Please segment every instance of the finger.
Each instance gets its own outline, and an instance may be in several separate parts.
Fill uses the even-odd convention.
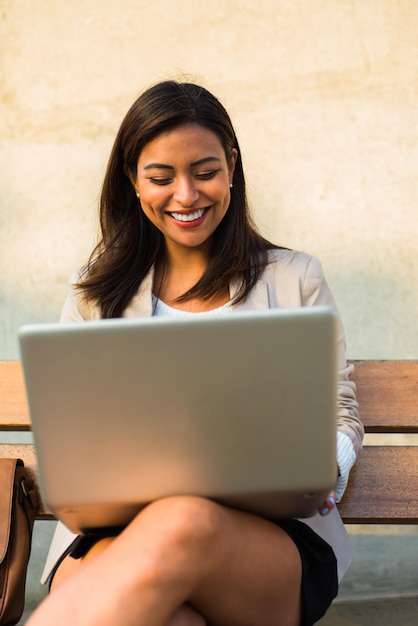
[[[332,509],[335,508],[336,503],[335,498],[333,494],[331,494],[324,503],[319,509],[319,512],[321,516],[325,516],[329,514]]]

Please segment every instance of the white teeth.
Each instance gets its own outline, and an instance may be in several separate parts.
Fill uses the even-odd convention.
[[[186,214],[180,213],[171,213],[172,217],[177,220],[185,222],[190,222],[198,219],[203,216],[204,212],[204,209],[200,209],[202,210],[198,210],[193,213]]]

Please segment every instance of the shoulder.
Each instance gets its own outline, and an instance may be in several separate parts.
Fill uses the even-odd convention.
[[[321,304],[329,304],[334,306],[333,298],[324,276],[321,263],[317,258],[302,251],[283,249],[271,249],[268,254],[268,261],[263,271],[253,294],[253,298],[267,291],[269,307],[293,307]]]
[[[303,251],[284,249],[271,249],[268,254],[268,263],[265,269],[265,275],[274,274],[283,274],[304,280],[308,277],[314,277],[323,278],[323,272],[320,260],[313,256]]]
[[[85,275],[85,268],[81,268],[72,274],[69,281],[67,297],[62,310],[61,321],[68,322],[90,320],[96,320],[102,317],[100,305],[96,302],[88,299],[80,286]],[[152,268],[140,285],[137,292],[123,314],[123,317],[137,317],[150,316],[152,313],[152,286],[153,282],[154,268]]]
[[[75,271],[70,277],[68,283],[68,288],[67,297],[63,307],[60,320],[66,322],[100,319],[100,310],[98,306],[93,303],[88,301],[79,287],[82,282],[84,269],[82,268]]]

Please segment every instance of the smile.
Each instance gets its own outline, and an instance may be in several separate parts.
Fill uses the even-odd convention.
[[[169,214],[175,219],[179,221],[186,222],[191,222],[200,219],[203,215],[205,213],[205,209],[200,209],[188,214],[182,213],[177,213],[173,212]]]

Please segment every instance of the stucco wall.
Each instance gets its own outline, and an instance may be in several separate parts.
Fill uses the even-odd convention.
[[[16,330],[24,322],[54,320],[59,316],[69,274],[85,260],[96,239],[96,201],[106,160],[116,131],[125,112],[140,91],[160,79],[185,76],[206,85],[223,101],[237,126],[255,217],[267,236],[284,245],[305,250],[320,257],[339,304],[348,334],[348,353],[351,358],[418,358],[417,202],[418,198],[418,4],[412,0],[256,0],[192,0],[71,0],[0,0],[0,358],[17,358]]]

